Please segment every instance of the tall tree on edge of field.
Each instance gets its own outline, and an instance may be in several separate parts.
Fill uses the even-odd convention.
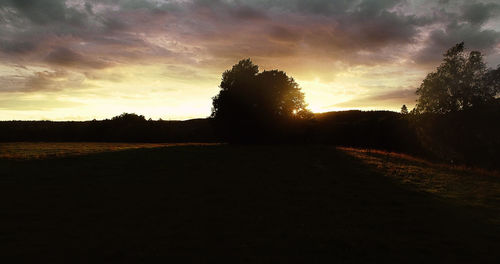
[[[435,72],[429,73],[415,93],[419,96],[416,107],[418,113],[436,113],[441,114],[464,110],[494,101],[496,95],[499,91],[498,87],[499,81],[495,79],[498,75],[493,74],[496,70],[488,70],[483,60],[483,55],[478,51],[472,51],[467,54],[464,50],[464,42],[457,44],[446,52],[442,63]]]
[[[219,93],[213,99],[213,104],[211,116],[224,134],[238,137],[238,140],[245,140],[244,137],[251,138],[263,132],[276,131],[277,127],[296,121],[310,118],[312,114],[307,108],[302,91],[294,79],[288,76],[282,71],[275,70],[259,72],[258,66],[254,64],[250,59],[245,59],[240,61],[229,70],[226,70],[222,75],[222,79]]]

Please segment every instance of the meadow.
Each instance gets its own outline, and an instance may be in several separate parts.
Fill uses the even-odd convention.
[[[62,150],[56,155],[28,155],[24,158],[0,157],[0,255],[40,261],[63,262],[87,262],[96,258],[104,262],[132,262],[170,259],[201,263],[210,263],[228,260],[239,263],[314,263],[319,262],[352,263],[418,263],[425,262],[466,263],[494,263],[500,258],[499,197],[498,173],[432,163],[402,154],[320,145],[241,146],[237,145],[186,145],[174,146],[129,144],[127,150],[122,144],[100,146],[96,142],[93,148],[102,150],[83,153]],[[78,148],[78,143],[57,143],[64,149]],[[22,154],[29,145],[13,144]]]
[[[210,145],[214,143],[135,143],[87,142],[0,142],[0,159],[39,159],[61,157],[90,154],[94,153],[111,152],[131,149],[144,148],[153,148],[171,146],[203,145]]]
[[[490,210],[490,221],[500,224],[500,173],[496,171],[468,167],[461,165],[454,165],[430,162],[430,161],[404,154],[370,149],[366,149],[339,147],[338,149],[360,160],[383,175],[391,178],[416,190],[461,204]]]

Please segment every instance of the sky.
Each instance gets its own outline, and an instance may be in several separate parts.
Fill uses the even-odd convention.
[[[500,1],[447,0],[219,0],[0,0],[0,120],[86,120],[111,118],[124,112],[135,113],[154,119],[174,120],[206,117],[210,115],[212,99],[218,92],[222,73],[242,59],[249,58],[263,70],[282,69],[299,84],[312,111],[319,112],[353,109],[398,111],[404,103],[411,109],[416,101],[415,91],[427,74],[440,64],[444,51],[463,40],[467,49],[481,51],[489,67],[496,67],[500,62]]]

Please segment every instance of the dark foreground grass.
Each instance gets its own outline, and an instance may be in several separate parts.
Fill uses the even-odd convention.
[[[479,209],[450,203],[444,199],[411,189],[379,174],[357,160],[331,147],[317,146],[189,146],[131,150],[120,152],[42,160],[0,160],[0,255],[4,257],[32,258],[38,262],[117,262],[144,262],[165,259],[198,263],[219,263],[226,259],[236,263],[419,263],[426,262],[457,263],[493,263],[500,258],[499,227],[486,220]]]

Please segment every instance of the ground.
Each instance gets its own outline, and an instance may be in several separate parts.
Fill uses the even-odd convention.
[[[424,262],[467,263],[495,263],[500,257],[500,229],[497,222],[498,194],[496,187],[498,175],[484,175],[494,184],[483,206],[455,195],[449,197],[401,180],[397,177],[388,177],[387,171],[374,166],[374,162],[349,149],[340,149],[330,146],[272,146],[190,145],[130,150],[36,159],[0,159],[0,255],[56,262],[88,262],[96,257],[103,262],[140,262],[169,259],[200,263],[212,263],[230,259],[235,263],[420,263]]]

